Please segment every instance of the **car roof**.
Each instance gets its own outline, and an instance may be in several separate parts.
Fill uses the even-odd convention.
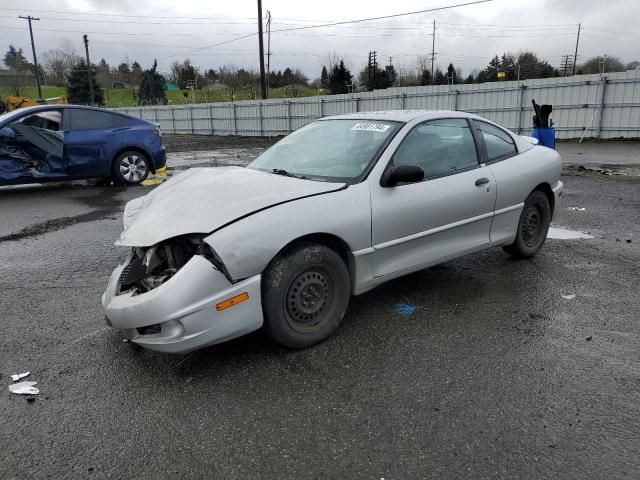
[[[53,109],[76,109],[91,110],[115,114],[127,117],[134,118],[117,111],[113,111],[96,107],[79,105],[61,104],[48,104],[46,105],[40,105],[20,108],[12,111],[11,113],[15,112],[19,113],[30,112],[35,112],[43,110]]]
[[[439,110],[388,110],[384,111],[360,112],[336,115],[322,118],[323,120],[338,119],[353,119],[380,120],[406,122],[412,121],[417,119],[422,120],[426,120],[446,117],[451,118],[474,118],[481,119],[481,117],[461,111]]]

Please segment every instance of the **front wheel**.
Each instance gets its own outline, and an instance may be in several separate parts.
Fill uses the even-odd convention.
[[[265,319],[265,330],[273,340],[286,347],[299,349],[311,346],[327,338],[340,324],[345,314],[351,296],[349,274],[343,259],[334,251],[319,244],[300,244],[273,260],[265,271],[262,281],[263,310]]]
[[[125,151],[116,158],[113,167],[113,177],[116,182],[123,185],[137,185],[144,181],[148,175],[150,170],[149,166],[149,162],[146,156],[136,151]]]
[[[506,252],[515,257],[520,258],[526,258],[534,256],[542,247],[546,239],[551,218],[551,211],[549,201],[547,197],[543,192],[536,190],[529,195],[526,200],[518,223],[516,239],[511,245],[503,247]]]

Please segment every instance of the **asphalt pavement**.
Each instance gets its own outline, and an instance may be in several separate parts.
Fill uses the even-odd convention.
[[[121,214],[126,201],[149,192],[151,187],[124,188],[86,185],[57,185],[0,189],[0,386],[0,479],[167,478],[354,478],[361,479],[466,478],[640,478],[640,301],[640,178],[573,171],[565,176],[564,204],[553,224],[594,235],[588,240],[548,240],[540,254],[531,260],[513,261],[498,248],[462,258],[388,283],[354,299],[342,326],[329,340],[309,350],[291,351],[272,345],[259,333],[183,356],[162,355],[136,348],[104,324],[100,298],[112,270],[128,251],[112,244],[122,230]],[[34,401],[9,393],[10,375],[28,370],[41,391]],[[395,304],[413,304],[416,312],[405,317],[395,312]]]

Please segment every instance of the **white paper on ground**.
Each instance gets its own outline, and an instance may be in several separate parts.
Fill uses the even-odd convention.
[[[576,294],[568,294],[566,295],[561,295],[562,297],[563,298],[567,300],[571,300],[575,298],[576,296]]]
[[[12,384],[8,387],[10,391],[15,394],[30,395],[35,395],[39,394],[39,389],[35,387],[38,382],[26,381]]]
[[[24,372],[26,373],[12,374],[11,377],[14,382],[26,377],[31,374],[29,373],[31,372]]]
[[[547,238],[552,239],[566,240],[579,239],[591,239],[595,237],[592,235],[577,231],[556,227],[549,227]]]

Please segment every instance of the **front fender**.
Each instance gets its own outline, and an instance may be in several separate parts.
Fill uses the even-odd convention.
[[[261,273],[281,249],[293,241],[304,236],[317,233],[331,234],[340,238],[348,245],[351,251],[357,251],[371,246],[371,215],[369,187],[367,181],[341,190],[289,202],[255,213],[222,228],[204,239],[218,254],[231,278],[235,281]]]

